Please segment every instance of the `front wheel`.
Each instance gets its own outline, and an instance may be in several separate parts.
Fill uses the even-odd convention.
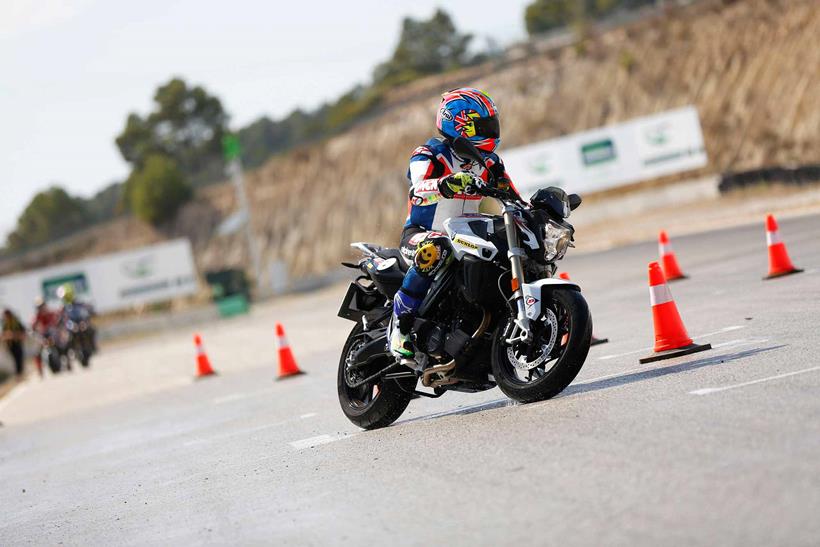
[[[496,383],[507,396],[515,400],[526,403],[549,399],[561,392],[571,383],[581,369],[589,351],[592,328],[592,323],[587,303],[580,292],[572,290],[554,290],[543,302],[544,311],[542,319],[530,322],[534,337],[530,344],[508,344],[504,341],[505,333],[509,332],[514,316],[509,316],[507,320],[501,322],[494,335],[491,366]]]
[[[58,374],[61,370],[62,365],[60,356],[56,351],[52,350],[48,350],[46,353],[47,358],[46,359],[49,368],[53,374]]]
[[[362,325],[358,322],[350,334],[342,352],[338,370],[337,381],[338,394],[341,407],[344,413],[352,423],[364,429],[376,429],[390,425],[402,414],[410,402],[416,381],[415,379],[389,380],[378,378],[357,387],[350,387],[362,379],[376,373],[383,364],[376,365],[374,369],[351,369],[355,354],[366,342]]]

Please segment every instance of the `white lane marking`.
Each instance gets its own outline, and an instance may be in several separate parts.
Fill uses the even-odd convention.
[[[268,389],[254,392],[240,392],[218,397],[212,399],[212,404],[222,404],[241,400],[270,394],[274,390]]]
[[[315,413],[307,413],[300,416],[301,419],[306,419],[311,418],[317,416],[317,413],[313,412]]]
[[[220,440],[238,436],[248,436],[255,433],[280,426],[290,422],[293,420],[285,420],[242,430],[235,430],[221,434],[213,435],[209,437],[202,437],[193,439],[184,443],[183,446],[194,446],[199,444],[210,443]]]
[[[179,484],[183,482],[194,480],[200,478],[211,476],[218,472],[224,474],[228,471],[237,469],[248,468],[253,465],[272,460],[280,457],[278,454],[271,456],[265,456],[256,460],[248,461],[243,460],[239,463],[231,465],[219,465],[217,470],[194,473],[184,476],[171,479],[163,482],[154,487],[160,488],[175,484]]]
[[[820,370],[820,366],[809,368],[782,374],[759,379],[742,383],[720,387],[710,388],[703,388],[691,391],[688,393],[694,395],[705,395],[725,391],[748,386],[769,381]]]
[[[650,347],[627,352],[602,356],[597,359],[601,360],[608,360],[650,351],[650,352],[654,349]],[[726,333],[745,328],[745,326],[739,325],[726,327],[720,330],[695,336],[694,339],[700,339],[709,337],[714,335]]]
[[[736,347],[752,344],[763,343],[768,342],[768,339],[762,338],[757,338],[755,339],[742,339],[726,341],[726,342],[712,344],[713,349],[723,348]]]
[[[231,395],[223,396],[212,399],[212,404],[221,404],[234,401],[240,400],[246,398],[248,395],[244,393],[236,393]]]
[[[294,449],[299,450],[333,442],[346,438],[348,438],[356,435],[356,433],[345,435],[344,434],[334,436],[326,434],[290,442],[288,444]]]
[[[0,412],[6,408],[6,407],[23,393],[28,390],[30,386],[27,381],[26,383],[21,383],[16,386],[8,393],[4,399],[0,401]]]

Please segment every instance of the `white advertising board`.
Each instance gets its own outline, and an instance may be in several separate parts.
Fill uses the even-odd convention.
[[[0,278],[0,307],[9,307],[19,314],[21,318],[27,318],[33,313],[33,303],[36,297],[41,296],[50,302],[56,303],[56,290],[67,282],[74,286],[78,300],[93,304],[98,312],[106,312],[130,307],[136,305],[158,302],[196,293],[198,285],[190,242],[186,238],[127,251],[99,256],[84,260],[65,263],[41,269],[24,272]]]
[[[623,123],[573,134],[508,150],[501,153],[508,172],[522,196],[526,198],[538,189],[549,186],[558,186],[568,191],[581,194],[603,190],[640,181],[703,167],[708,161],[697,111],[693,106],[635,119]]]

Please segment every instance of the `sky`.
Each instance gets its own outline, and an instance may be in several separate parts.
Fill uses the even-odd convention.
[[[439,5],[450,13],[460,31],[474,33],[477,45],[484,45],[488,35],[502,45],[524,38],[523,11],[530,0],[347,0],[253,1],[163,0],[0,0],[0,246],[35,193],[57,183],[73,194],[88,197],[111,182],[124,179],[129,171],[113,143],[129,112],[148,113],[155,87],[177,75],[221,98],[235,130],[265,114],[277,119],[297,107],[310,109],[341,94],[356,83],[367,82],[374,66],[392,55],[403,17],[428,18]]]

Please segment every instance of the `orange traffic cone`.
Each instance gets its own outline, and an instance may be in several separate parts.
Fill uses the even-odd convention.
[[[711,349],[711,344],[699,345],[694,343],[687,333],[658,262],[651,262],[649,266],[650,297],[652,308],[655,336],[654,354],[640,359],[639,363],[645,363],[677,357]]]
[[[797,268],[793,265],[787,252],[785,244],[781,240],[778,231],[778,225],[773,215],[768,214],[766,220],[766,231],[769,259],[769,272],[767,276],[762,279],[766,280],[804,271]]]
[[[608,338],[602,339],[596,338],[593,333],[590,343],[590,346],[598,345],[608,343]],[[559,278],[567,281],[571,281],[569,274],[566,272],[559,273]]]
[[[277,380],[296,375],[305,374],[299,368],[296,362],[286,337],[284,329],[281,323],[276,323],[277,348],[278,352],[279,370]]]
[[[196,377],[199,378],[215,375],[216,373],[211,366],[208,356],[205,352],[200,334],[194,334],[194,341],[196,350],[197,372]]]
[[[667,281],[671,281],[688,278],[681,270],[678,264],[675,254],[673,250],[666,231],[662,230],[659,234],[659,255],[663,265],[664,274]]]

